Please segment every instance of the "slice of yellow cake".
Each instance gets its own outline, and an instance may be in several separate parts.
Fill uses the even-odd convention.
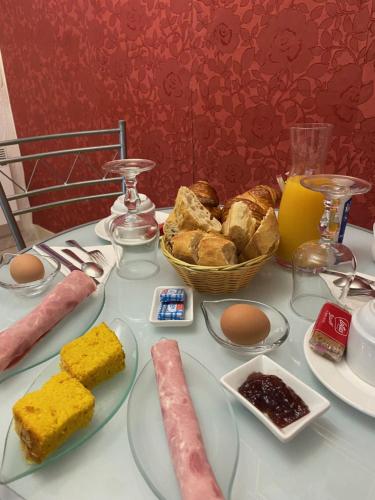
[[[105,380],[110,378],[125,368],[125,355],[120,342],[116,335],[105,323],[101,323],[82,336],[65,345],[61,350],[60,355],[60,362],[61,368],[80,381],[86,387],[90,389]]]
[[[77,379],[73,378],[66,372],[60,372],[44,384],[39,390],[27,394],[15,403],[13,410],[16,431],[20,438],[28,460],[40,463],[52,452],[62,444],[76,431],[88,425],[93,417],[95,399],[91,392],[84,387]]]

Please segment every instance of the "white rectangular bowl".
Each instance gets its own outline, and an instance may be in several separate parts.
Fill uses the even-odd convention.
[[[184,286],[178,285],[163,285],[155,288],[149,318],[150,323],[158,327],[181,327],[190,325],[193,321],[193,291],[191,287]],[[185,290],[186,297],[185,304],[185,320],[159,320],[157,319],[160,303],[160,294],[163,290],[168,288],[180,288]]]
[[[223,376],[220,380],[223,386],[232,393],[241,404],[250,411],[282,442],[287,442],[293,438],[314,419],[326,411],[330,405],[329,401],[278,364],[265,355],[259,355],[228,373]],[[270,418],[259,410],[237,391],[238,389],[252,372],[260,372],[267,375],[276,375],[300,397],[306,404],[311,412],[283,428],[280,428],[273,423]]]

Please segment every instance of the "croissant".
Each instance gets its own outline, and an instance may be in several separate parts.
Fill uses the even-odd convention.
[[[217,207],[219,204],[219,199],[216,191],[208,182],[203,180],[199,180],[188,188],[193,191],[199,200],[206,208],[213,207]]]
[[[256,197],[264,199],[265,201],[269,203],[269,207],[275,208],[275,206],[281,195],[280,191],[275,189],[270,186],[266,185],[259,185],[250,189],[249,192],[256,196]]]

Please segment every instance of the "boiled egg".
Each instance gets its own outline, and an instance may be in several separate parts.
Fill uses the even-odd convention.
[[[28,254],[21,254],[13,258],[10,264],[9,271],[14,281],[20,284],[29,283],[43,278],[45,273],[44,266],[40,259],[34,255]]]
[[[249,304],[239,303],[228,307],[222,314],[220,322],[223,333],[232,343],[243,345],[253,345],[258,343],[266,338],[270,331],[270,322],[265,313],[258,308]]]

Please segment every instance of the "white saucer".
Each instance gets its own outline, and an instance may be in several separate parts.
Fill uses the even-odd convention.
[[[96,224],[94,229],[97,236],[102,239],[108,241],[110,241],[110,239],[106,232],[105,225],[106,222],[111,216],[108,217],[101,220]],[[157,211],[156,210],[155,215],[156,221],[160,224],[164,223],[168,217],[169,214],[165,212]]]
[[[312,325],[305,334],[304,343],[304,353],[308,364],[313,373],[320,381],[323,385],[339,398],[349,405],[370,416],[375,418],[375,386],[369,385],[354,374],[349,367],[345,359],[337,363],[324,358],[313,351],[309,345],[309,341],[312,331]]]

